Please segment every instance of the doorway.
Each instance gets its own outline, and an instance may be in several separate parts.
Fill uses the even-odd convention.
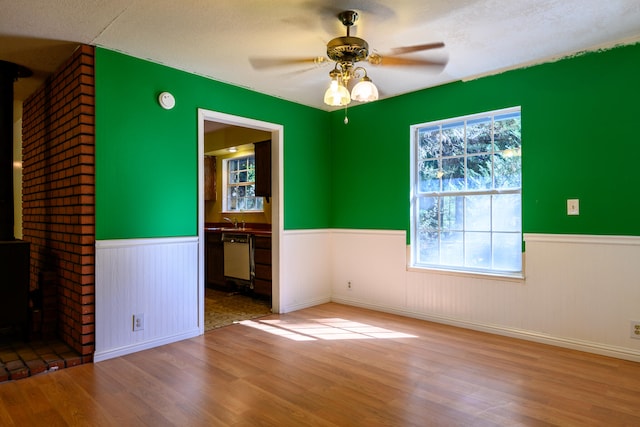
[[[204,192],[205,184],[205,135],[207,130],[225,128],[238,128],[266,132],[271,136],[271,198],[270,205],[271,243],[271,263],[272,267],[271,288],[271,301],[272,311],[277,314],[280,310],[280,245],[280,235],[283,229],[282,212],[282,159],[283,129],[282,125],[259,121],[209,110],[198,109],[198,177],[199,183],[198,198],[199,202],[198,215],[199,261],[199,317],[200,332],[204,334],[205,326],[205,303],[211,304],[211,299],[207,299],[207,293],[210,298],[213,294],[207,290],[205,272],[205,248],[207,244],[207,234],[205,230],[206,219],[205,210],[205,196]],[[229,304],[237,304],[237,301]]]

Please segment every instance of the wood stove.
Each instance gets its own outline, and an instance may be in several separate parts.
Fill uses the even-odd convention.
[[[29,335],[28,326],[29,313],[30,267],[29,243],[15,238],[14,229],[13,157],[13,84],[17,78],[31,76],[31,71],[24,67],[10,62],[0,60],[0,330],[12,333],[19,332],[27,339]]]

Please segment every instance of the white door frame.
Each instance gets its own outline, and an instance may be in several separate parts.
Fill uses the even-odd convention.
[[[212,121],[242,127],[271,132],[272,169],[271,167],[272,184],[272,312],[280,313],[281,302],[280,275],[280,263],[282,251],[280,237],[283,231],[283,159],[283,138],[284,127],[281,125],[199,108],[198,113],[198,238],[199,242],[198,259],[198,280],[199,298],[198,316],[201,333],[204,333],[204,291],[205,287],[204,266],[204,257],[205,237],[204,226],[205,222],[204,213],[204,133],[205,121]]]

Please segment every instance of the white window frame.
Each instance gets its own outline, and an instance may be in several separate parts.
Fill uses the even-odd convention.
[[[229,169],[228,164],[230,161],[239,160],[243,158],[253,158],[255,163],[255,153],[250,153],[222,159],[222,213],[260,213],[264,212],[264,198],[256,195],[256,199],[262,199],[262,208],[258,209],[230,209],[228,202],[228,193],[230,185],[229,182]],[[255,181],[253,183],[255,186]]]
[[[481,190],[440,191],[420,192],[418,187],[419,183],[418,168],[418,131],[423,128],[460,122],[465,122],[465,131],[467,122],[476,119],[491,117],[493,126],[493,117],[513,113],[521,113],[521,106],[509,108],[485,112],[471,115],[417,124],[410,127],[411,158],[410,169],[410,228],[410,253],[409,268],[435,270],[439,271],[497,276],[519,279],[523,278],[524,260],[522,260],[519,271],[506,271],[488,268],[476,268],[464,266],[452,266],[436,263],[430,264],[418,262],[418,238],[417,221],[418,209],[417,202],[420,197],[432,197],[505,194],[520,194],[520,208],[522,204],[522,181],[520,181],[520,187],[516,189],[495,189]],[[464,169],[466,177],[467,170],[466,133],[465,134],[465,164]],[[520,226],[519,235],[522,242],[522,212],[520,209]],[[522,164],[520,164],[520,177],[522,180]],[[491,228],[491,236],[495,233]],[[521,156],[521,151],[516,154]],[[492,143],[492,150],[495,148]],[[522,250],[519,255],[522,256]]]

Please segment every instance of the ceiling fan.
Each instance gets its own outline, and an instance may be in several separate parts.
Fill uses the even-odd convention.
[[[334,106],[343,106],[348,104],[353,100],[364,102],[378,100],[378,90],[369,78],[365,69],[357,64],[365,61],[374,66],[427,66],[444,67],[447,62],[406,57],[401,55],[445,47],[444,43],[440,42],[394,48],[389,55],[382,55],[374,51],[369,51],[369,45],[364,39],[350,35],[350,30],[359,17],[357,11],[349,10],[339,13],[337,17],[346,28],[346,36],[335,37],[327,43],[327,57],[303,58],[284,58],[276,59],[254,58],[249,59],[254,69],[263,69],[278,66],[311,63],[318,65],[334,61],[334,68],[329,74],[331,81],[330,87],[326,91],[324,100],[327,105]],[[356,79],[360,79],[349,94],[347,87],[350,82]]]

